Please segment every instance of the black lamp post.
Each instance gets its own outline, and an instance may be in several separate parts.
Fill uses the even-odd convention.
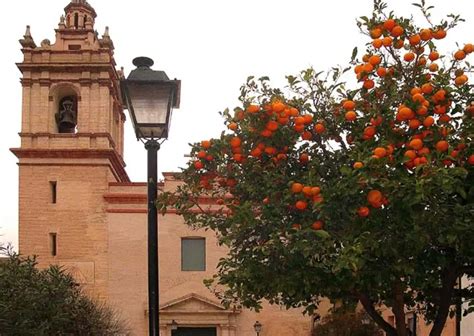
[[[122,97],[131,117],[137,138],[143,142],[147,150],[148,192],[148,280],[149,320],[149,335],[159,336],[159,279],[158,256],[158,227],[157,210],[155,205],[157,197],[157,153],[160,147],[159,140],[167,138],[173,108],[179,108],[180,94],[180,80],[170,80],[164,71],[157,71],[150,69],[154,63],[152,59],[145,57],[137,57],[132,62],[137,68],[131,71],[127,79],[121,81]]]
[[[256,321],[254,325],[255,326],[253,326],[257,336],[260,336],[260,333],[262,329],[262,324],[258,321]]]

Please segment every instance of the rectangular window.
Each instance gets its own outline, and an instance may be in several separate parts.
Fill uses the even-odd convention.
[[[56,204],[57,200],[57,182],[55,181],[50,181],[51,197],[51,203]]]
[[[57,254],[57,234],[55,233],[51,233],[49,234],[50,240],[50,251],[52,256],[56,256]]]
[[[205,259],[205,238],[181,238],[181,261],[182,271],[205,271],[206,264]]]

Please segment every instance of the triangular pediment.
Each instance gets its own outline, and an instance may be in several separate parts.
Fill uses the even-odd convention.
[[[179,311],[180,312],[202,312],[206,311],[208,312],[212,311],[217,312],[226,312],[226,308],[219,303],[194,293],[191,293],[176,299],[170,301],[160,306],[160,311],[167,312]]]

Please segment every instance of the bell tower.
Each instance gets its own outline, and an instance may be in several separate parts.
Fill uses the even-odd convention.
[[[125,119],[122,106],[119,84],[122,73],[117,70],[113,55],[114,47],[107,28],[100,38],[94,28],[96,13],[93,7],[85,0],[72,0],[65,8],[57,26],[54,44],[45,38],[38,46],[34,40],[29,26],[20,42],[24,60],[16,65],[21,72],[22,100],[21,146],[11,150],[19,158],[19,250],[24,255],[38,255],[39,265],[60,264],[68,268],[91,293],[101,298],[107,298],[108,240],[104,196],[111,182],[129,182],[123,159],[123,127]]]

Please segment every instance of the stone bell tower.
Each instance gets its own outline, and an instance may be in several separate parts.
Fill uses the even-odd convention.
[[[26,255],[38,255],[39,265],[63,264],[90,293],[100,298],[107,298],[108,242],[107,223],[103,196],[111,182],[129,182],[123,163],[123,128],[125,117],[122,108],[119,84],[121,72],[117,71],[113,55],[114,46],[107,28],[100,39],[94,28],[96,13],[93,7],[85,0],[72,0],[65,8],[56,30],[56,41],[43,40],[38,46],[34,41],[28,25],[25,35],[20,41],[24,58],[22,62],[17,64],[21,72],[22,100],[21,148],[11,149],[19,160],[19,253]]]

